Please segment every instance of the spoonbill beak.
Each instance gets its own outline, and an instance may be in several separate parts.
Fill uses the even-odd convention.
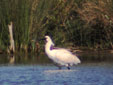
[[[46,40],[46,38],[43,38],[38,40],[42,41],[40,40]]]

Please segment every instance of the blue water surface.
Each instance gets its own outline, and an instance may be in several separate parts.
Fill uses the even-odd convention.
[[[0,68],[0,85],[113,85],[113,64],[103,63],[87,63],[72,67],[71,66],[71,70],[67,70],[66,68],[62,68],[62,70],[58,70],[58,68],[52,65],[1,65]]]

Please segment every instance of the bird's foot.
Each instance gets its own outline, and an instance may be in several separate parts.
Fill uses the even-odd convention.
[[[70,67],[67,67],[68,70],[70,70]]]

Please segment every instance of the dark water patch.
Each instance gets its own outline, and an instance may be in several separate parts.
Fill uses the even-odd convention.
[[[41,64],[51,64],[52,63],[50,59],[48,58],[46,54],[42,53],[44,54],[37,55],[33,54],[21,54],[10,56],[11,55],[1,54],[0,57],[0,64],[23,64],[21,65],[25,64],[23,65],[28,64],[26,65],[30,64],[28,65]],[[76,52],[76,56],[77,54],[80,59],[82,63],[89,62],[109,62],[107,63],[111,62],[112,64],[113,58],[113,52],[108,50],[106,51],[90,51]]]
[[[82,50],[84,51],[76,52],[76,53],[83,62],[85,61],[85,62],[89,61],[94,62],[112,62],[113,60],[113,51],[111,50]]]

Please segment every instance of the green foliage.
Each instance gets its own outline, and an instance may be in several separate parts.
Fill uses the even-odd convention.
[[[18,8],[17,15],[15,19],[14,26],[15,24],[14,29],[14,33],[15,41],[17,42],[15,42],[18,46],[19,44],[19,48],[20,46],[25,47],[23,46],[28,45],[29,39],[29,18],[30,14],[29,16],[29,11],[30,7],[29,9],[29,4],[27,0],[23,0],[19,2],[18,3]]]
[[[0,47],[4,49],[5,48],[9,45],[9,41],[8,43],[9,39],[9,36],[7,26],[8,28],[7,24],[9,23],[9,20],[10,16],[8,16],[9,12],[9,7],[8,2],[4,1],[1,1],[0,4]],[[4,9],[3,10],[3,8],[4,8]]]
[[[96,1],[90,0],[48,0],[9,0],[0,0],[0,48],[5,49],[9,46],[9,37],[8,26],[9,22],[13,21],[13,27],[14,37],[16,48],[17,51],[22,49],[27,50],[33,42],[32,41],[40,38],[45,36],[46,34],[51,35],[54,40],[54,42],[58,45],[63,45],[71,43],[74,46],[81,46],[97,48],[97,47],[104,48],[110,48],[112,47],[113,37],[113,29],[112,31],[113,25],[113,10],[112,12],[113,6],[112,7],[113,2],[112,1],[104,0],[94,0]],[[34,49],[34,44],[32,48]]]

